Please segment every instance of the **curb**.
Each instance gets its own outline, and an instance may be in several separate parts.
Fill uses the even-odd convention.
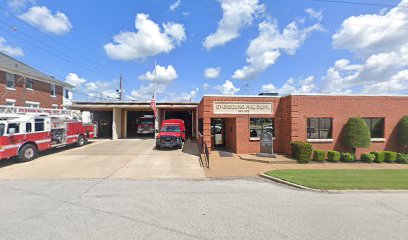
[[[317,192],[328,192],[330,191],[317,189],[307,187],[302,185],[300,185],[293,183],[289,182],[285,180],[270,176],[263,174],[259,174],[259,176],[265,179],[266,179],[279,183],[283,184],[296,188],[303,190],[305,190]]]

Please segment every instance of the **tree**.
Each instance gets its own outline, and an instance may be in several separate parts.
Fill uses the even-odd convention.
[[[399,123],[397,132],[398,138],[398,142],[404,149],[405,153],[408,153],[408,115],[402,118]]]
[[[354,118],[350,118],[347,123],[344,127],[343,132],[343,137],[342,142],[345,147],[347,147],[351,148],[354,154],[356,153],[356,148],[369,148],[371,144],[370,130],[369,129],[366,123],[362,118],[356,117]]]

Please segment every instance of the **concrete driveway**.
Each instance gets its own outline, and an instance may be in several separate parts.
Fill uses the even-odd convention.
[[[154,140],[150,139],[131,139],[118,141],[104,140],[100,140],[92,141],[84,147],[78,148],[73,147],[63,148],[41,153],[41,156],[33,161],[24,163],[16,163],[10,160],[4,160],[0,162],[0,179],[64,179],[87,178],[134,178],[138,179],[149,178],[204,178],[205,174],[199,163],[196,145],[193,143],[185,144],[183,149],[171,150],[158,150],[154,149]]]

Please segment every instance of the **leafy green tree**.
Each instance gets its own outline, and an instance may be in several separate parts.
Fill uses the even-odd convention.
[[[371,144],[371,140],[370,133],[369,129],[366,123],[362,118],[356,117],[354,118],[350,118],[347,123],[344,127],[343,132],[342,144],[346,147],[351,148],[353,153],[355,154],[357,148],[369,148]]]
[[[399,123],[397,132],[398,138],[398,142],[404,149],[405,153],[408,153],[408,115],[402,118]]]

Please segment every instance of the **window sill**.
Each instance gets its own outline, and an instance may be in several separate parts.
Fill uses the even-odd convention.
[[[387,140],[384,138],[371,138],[371,142],[384,142]]]
[[[17,91],[16,90],[15,88],[6,87],[7,90]]]
[[[50,95],[50,97],[56,98],[56,95]]]
[[[250,137],[250,141],[260,141],[260,138],[258,137],[254,138],[256,137],[252,137],[251,139]],[[275,140],[277,138],[274,137],[271,139]]]
[[[307,142],[316,143],[329,143],[333,142],[333,139],[307,139]]]
[[[26,90],[33,91],[33,89],[31,88],[26,88]]]

